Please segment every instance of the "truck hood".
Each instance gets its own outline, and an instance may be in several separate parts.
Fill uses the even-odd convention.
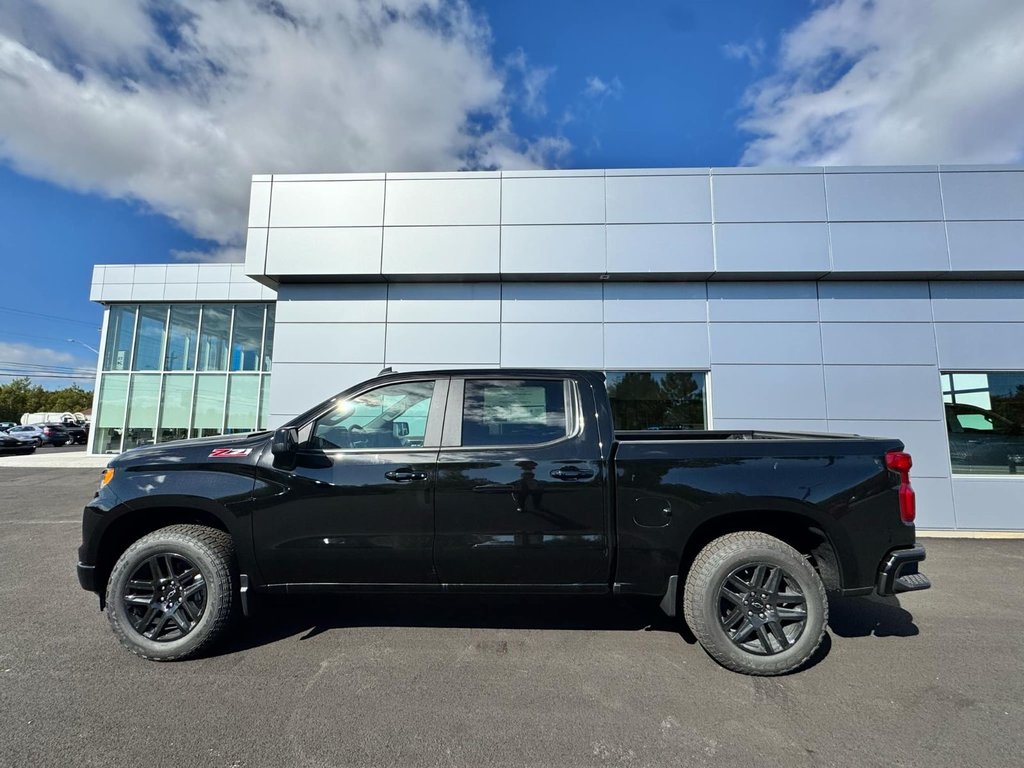
[[[252,464],[259,455],[264,445],[271,439],[272,433],[268,431],[218,436],[175,441],[138,447],[123,452],[109,462],[107,467],[118,468],[144,465],[149,466],[162,464],[173,465],[193,465],[201,463],[217,463]]]

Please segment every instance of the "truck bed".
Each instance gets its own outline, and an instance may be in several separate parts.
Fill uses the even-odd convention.
[[[614,432],[616,441],[623,442],[646,441],[710,441],[733,440],[779,440],[864,439],[860,436],[845,434],[755,430],[638,430],[618,431]]]

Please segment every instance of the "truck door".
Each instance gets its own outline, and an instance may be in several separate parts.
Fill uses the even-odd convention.
[[[267,584],[294,583],[346,584],[437,585],[432,562],[433,528],[433,487],[448,378],[397,382],[369,388],[341,402],[300,429],[300,446],[296,469],[286,472],[273,467],[270,455],[262,459],[253,524],[255,546],[263,579]]]
[[[452,378],[439,457],[435,501],[434,564],[440,580],[445,584],[470,586],[533,585],[540,589],[607,590],[610,572],[610,558],[605,469],[589,385],[583,392],[574,379],[548,376],[496,376]]]

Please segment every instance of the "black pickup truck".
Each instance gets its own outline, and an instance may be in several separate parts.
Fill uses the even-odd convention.
[[[259,593],[392,592],[616,593],[659,597],[667,615],[680,614],[712,658],[734,671],[771,676],[798,668],[811,657],[824,636],[829,593],[890,595],[931,586],[918,567],[926,553],[915,541],[915,501],[909,478],[911,459],[898,439],[753,431],[616,431],[604,376],[590,371],[501,370],[388,373],[353,387],[270,432],[173,442],[129,450],[111,461],[84,516],[78,571],[81,586],[98,594],[117,636],[132,652],[151,660],[193,657],[222,635],[236,609],[249,614]]]

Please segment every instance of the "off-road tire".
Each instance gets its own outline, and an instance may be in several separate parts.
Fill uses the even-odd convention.
[[[725,535],[712,541],[700,551],[687,574],[681,602],[686,623],[706,652],[723,667],[745,674],[763,676],[781,675],[799,669],[811,659],[823,639],[828,617],[828,603],[825,589],[821,579],[811,563],[795,549],[775,537],[757,531],[743,531]],[[747,564],[762,564],[782,568],[788,578],[794,580],[805,600],[806,618],[802,631],[787,649],[766,655],[747,651],[731,639],[723,625],[721,591],[728,578]]]
[[[233,543],[229,533],[201,525],[179,524],[159,529],[137,540],[119,558],[108,580],[106,594],[106,610],[114,633],[122,644],[134,654],[148,660],[163,661],[181,660],[197,656],[211,647],[224,633],[237,611],[236,586],[238,582]],[[206,595],[203,612],[189,632],[177,640],[159,641],[145,637],[134,627],[123,597],[129,580],[141,565],[154,556],[164,554],[186,558],[198,568],[205,583]]]

